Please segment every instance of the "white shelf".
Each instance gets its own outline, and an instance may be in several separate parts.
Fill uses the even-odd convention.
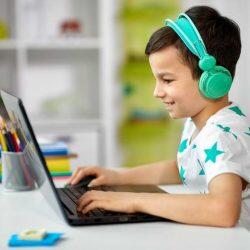
[[[99,49],[101,48],[101,44],[100,39],[96,38],[55,38],[57,39],[53,39],[31,40],[20,40],[16,39],[0,40],[0,50],[12,50],[17,49],[18,45],[23,48],[28,49],[36,49],[40,50],[45,49],[81,49],[85,50],[92,49]]]
[[[7,40],[0,40],[0,50],[13,50],[17,49],[17,40],[13,39],[9,39]]]
[[[115,51],[115,9],[117,1],[113,0],[19,0],[0,0],[0,19],[8,24],[11,39],[5,40],[0,40],[0,87],[20,97],[24,103],[36,133],[50,136],[71,137],[76,141],[75,148],[79,150],[78,154],[84,156],[93,154],[94,164],[113,166],[119,166],[117,156],[116,136],[117,121],[115,116],[116,112],[115,97],[115,77],[116,63],[114,59]],[[65,21],[78,20],[81,28],[78,34],[67,31],[65,32],[72,37],[64,37],[62,26]]]
[[[100,39],[96,38],[59,38],[57,39],[35,40],[36,41],[24,41],[23,44],[27,49],[40,49],[38,50],[47,49],[99,49],[100,47]]]
[[[33,121],[32,123],[34,127],[40,131],[47,131],[54,132],[53,129],[54,128],[59,129],[66,132],[67,131],[75,131],[73,132],[80,131],[78,132],[89,130],[96,130],[96,131],[101,129],[103,125],[101,120],[99,119],[91,119],[87,120],[69,120],[55,121],[51,120]]]

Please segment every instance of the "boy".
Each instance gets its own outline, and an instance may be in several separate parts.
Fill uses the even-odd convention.
[[[187,118],[184,128],[176,160],[162,162],[141,166],[133,169],[120,171],[96,167],[78,168],[70,179],[68,183],[75,184],[88,175],[95,175],[96,177],[89,186],[124,184],[177,184],[182,183],[196,190],[198,194],[177,194],[121,193],[113,192],[91,191],[83,195],[79,200],[78,210],[84,213],[97,207],[108,210],[131,213],[136,212],[143,212],[188,224],[228,227],[236,225],[240,216],[243,221],[249,212],[240,207],[248,193],[248,184],[250,180],[250,126],[247,122],[245,115],[235,103],[229,102],[228,95],[241,49],[240,33],[237,25],[229,19],[220,15],[216,10],[205,6],[198,6],[190,9],[180,16],[175,22],[171,20],[166,20],[166,27],[161,28],[152,35],[146,47],[146,53],[149,57],[149,62],[156,81],[154,96],[161,99],[172,118]]]

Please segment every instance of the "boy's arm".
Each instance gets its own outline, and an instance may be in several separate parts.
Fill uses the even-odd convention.
[[[143,165],[130,169],[125,170],[121,170],[121,179],[121,184],[134,184],[138,185],[149,184],[155,185],[164,184],[180,184],[182,183],[180,178],[176,160],[167,160],[169,161],[165,161],[144,165]]]
[[[156,194],[148,196],[147,194],[140,196],[136,202],[136,210],[162,217],[183,223],[190,224],[213,226],[230,227],[235,225],[239,219],[241,204],[242,181],[240,177],[234,174],[228,173],[219,175],[212,180],[209,186],[210,194],[185,194],[181,195],[177,194]]]

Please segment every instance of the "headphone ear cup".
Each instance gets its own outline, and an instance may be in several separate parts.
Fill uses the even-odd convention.
[[[232,77],[229,71],[225,68],[221,66],[215,66],[214,68],[208,71],[204,71],[201,76],[199,82],[199,89],[202,94],[206,97],[210,99],[217,99],[227,94],[229,91],[231,87],[232,83]]]
[[[207,87],[206,85],[207,83],[207,79],[209,76],[209,75],[208,71],[204,71],[201,75],[199,81],[199,89],[203,96],[207,97],[206,91]]]

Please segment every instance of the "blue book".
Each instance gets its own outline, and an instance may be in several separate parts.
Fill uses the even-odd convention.
[[[69,152],[67,144],[63,142],[54,142],[56,143],[42,144],[39,145],[42,152],[44,156],[59,155],[67,155]]]
[[[69,154],[69,150],[67,144],[65,142],[61,142],[62,141],[53,143],[45,144],[39,144],[39,146],[44,156],[51,156],[56,155],[54,156],[60,155],[60,156],[64,155],[68,155]],[[1,157],[1,146],[0,148],[0,159]]]

